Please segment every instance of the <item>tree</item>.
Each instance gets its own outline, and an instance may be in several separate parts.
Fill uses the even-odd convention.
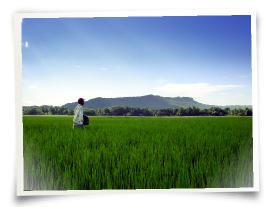
[[[246,108],[245,111],[245,115],[248,116],[252,116],[253,112],[252,114],[252,109],[248,108]]]
[[[104,110],[103,114],[107,116],[111,115],[111,112],[109,108],[104,108]]]
[[[83,114],[87,116],[95,116],[96,115],[96,111],[92,109],[84,109],[84,110]]]
[[[69,109],[68,111],[68,115],[74,115],[74,111]]]
[[[110,108],[99,108],[95,110],[86,108],[84,110],[84,114],[91,116],[101,115],[110,116],[108,115],[117,116],[224,116],[228,115],[239,116],[252,116],[252,109],[248,107],[243,109],[244,108],[236,108],[232,109],[228,108],[212,107],[208,109],[201,109],[197,107],[192,107],[170,108],[159,109],[137,108],[117,106]],[[23,114],[28,115],[45,115],[49,114],[54,115],[73,115],[74,113],[73,109],[68,109],[63,107],[55,106],[49,106],[43,105],[45,106],[23,106]]]
[[[166,109],[160,109],[158,112],[158,116],[171,116],[173,113],[173,109],[168,108]]]
[[[29,109],[28,114],[29,115],[42,115],[43,113],[39,107],[31,107],[33,108]]]
[[[127,115],[127,114],[129,111],[128,107],[123,108],[125,107],[115,106],[117,107],[113,107],[111,110],[111,115],[116,116],[123,116]]]
[[[40,107],[40,108],[43,113],[44,114],[48,114],[49,112],[49,106],[44,105]]]

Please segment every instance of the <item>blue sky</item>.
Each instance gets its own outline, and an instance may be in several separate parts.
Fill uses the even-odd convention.
[[[251,64],[251,35],[250,16],[178,16],[173,17],[166,17],[82,18],[55,18],[49,19],[45,18],[23,19],[22,28],[22,63],[23,85],[23,105],[41,105],[45,104],[58,105],[75,101],[80,97],[88,99],[99,97],[113,97],[138,96],[150,94],[173,97],[180,96],[190,96],[203,103],[223,105],[236,104],[251,104],[251,81],[252,77]]]

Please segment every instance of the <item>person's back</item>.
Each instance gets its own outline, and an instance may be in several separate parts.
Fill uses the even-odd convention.
[[[83,98],[79,98],[78,100],[78,104],[75,108],[74,110],[73,125],[74,128],[82,128],[83,126],[83,110],[84,100]]]

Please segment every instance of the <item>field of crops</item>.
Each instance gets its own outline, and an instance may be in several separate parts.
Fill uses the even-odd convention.
[[[252,122],[252,117],[116,117],[90,117],[90,125],[84,129],[72,129],[72,116],[23,116],[24,186],[24,190],[73,190],[96,189],[144,189],[195,188],[253,187]]]

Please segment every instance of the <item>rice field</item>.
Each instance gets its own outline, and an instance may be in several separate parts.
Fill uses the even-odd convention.
[[[252,117],[90,117],[90,125],[82,129],[72,129],[72,116],[23,116],[23,123],[24,185],[24,190],[71,190],[124,189],[159,189],[182,188],[226,188],[253,187],[253,151],[252,128]]]

